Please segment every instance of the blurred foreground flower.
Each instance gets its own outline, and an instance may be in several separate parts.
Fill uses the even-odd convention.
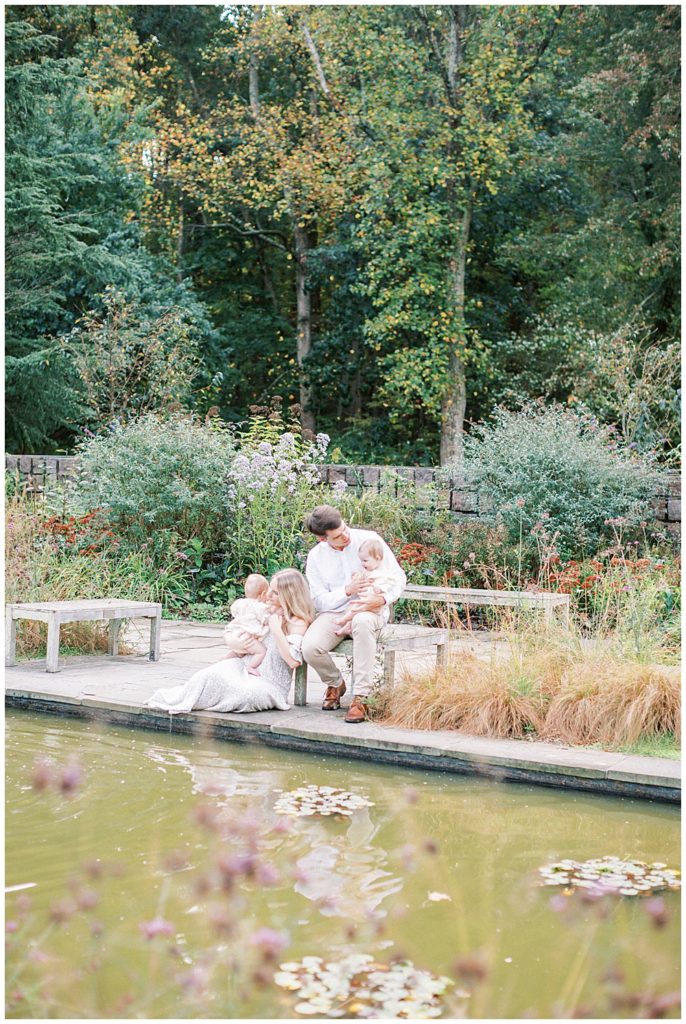
[[[156,917],[150,921],[141,923],[139,927],[143,935],[147,940],[151,940],[157,937],[164,936],[173,936],[175,932],[175,928],[171,923],[160,917]]]

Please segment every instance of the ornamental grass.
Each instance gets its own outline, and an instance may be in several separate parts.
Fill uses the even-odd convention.
[[[563,680],[559,691],[550,702],[541,731],[541,738],[579,744],[601,743],[613,746],[631,744],[643,738],[653,738],[668,734],[680,739],[680,683],[678,667],[613,660],[595,655],[577,664]]]
[[[680,740],[680,694],[678,666],[634,660],[608,638],[584,639],[573,631],[551,630],[509,635],[508,639],[490,643],[487,655],[453,650],[444,667],[423,673],[405,673],[393,689],[378,696],[375,706],[375,718],[398,727],[438,730],[459,730],[469,734],[502,738],[531,738],[574,745],[601,744],[615,748],[642,740],[670,736]]]

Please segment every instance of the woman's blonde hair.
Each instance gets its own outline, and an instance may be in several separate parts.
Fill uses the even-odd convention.
[[[309,625],[315,618],[315,610],[307,581],[298,570],[290,568],[278,572],[272,576],[270,584],[276,591],[282,603],[288,619],[301,619]]]

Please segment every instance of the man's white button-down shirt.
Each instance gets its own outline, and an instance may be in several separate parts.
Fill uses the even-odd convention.
[[[316,609],[320,612],[342,612],[351,600],[357,599],[347,595],[345,588],[354,573],[363,570],[358,551],[363,542],[372,539],[380,541],[383,551],[383,560],[380,567],[395,582],[386,595],[386,605],[379,610],[387,619],[389,605],[397,600],[406,585],[406,576],[389,547],[375,531],[349,528],[351,539],[349,544],[340,551],[333,548],[325,541],[318,541],[308,554],[305,573]]]

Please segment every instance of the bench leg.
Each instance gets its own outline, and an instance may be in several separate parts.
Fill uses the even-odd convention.
[[[46,668],[48,673],[57,673],[59,670],[59,649],[60,623],[56,614],[52,613],[48,621],[48,627]]]
[[[118,652],[119,634],[122,620],[118,619],[111,619],[109,625],[108,654],[111,656],[117,656]]]
[[[448,643],[437,645],[436,652],[436,667],[437,671],[442,671],[447,668],[448,660]]]
[[[161,610],[154,616],[150,620],[150,645],[149,660],[154,661],[159,661],[160,657],[161,611]]]
[[[396,653],[393,651],[386,651],[384,654],[384,667],[383,678],[384,686],[392,686],[394,681],[395,673],[395,665]]]
[[[6,611],[5,658],[5,666],[10,667],[16,665],[16,630],[17,626],[16,621],[13,616],[12,608],[8,607]]]
[[[294,704],[298,706],[305,706],[307,702],[306,698],[307,692],[307,664],[304,662],[295,669],[294,694]]]

